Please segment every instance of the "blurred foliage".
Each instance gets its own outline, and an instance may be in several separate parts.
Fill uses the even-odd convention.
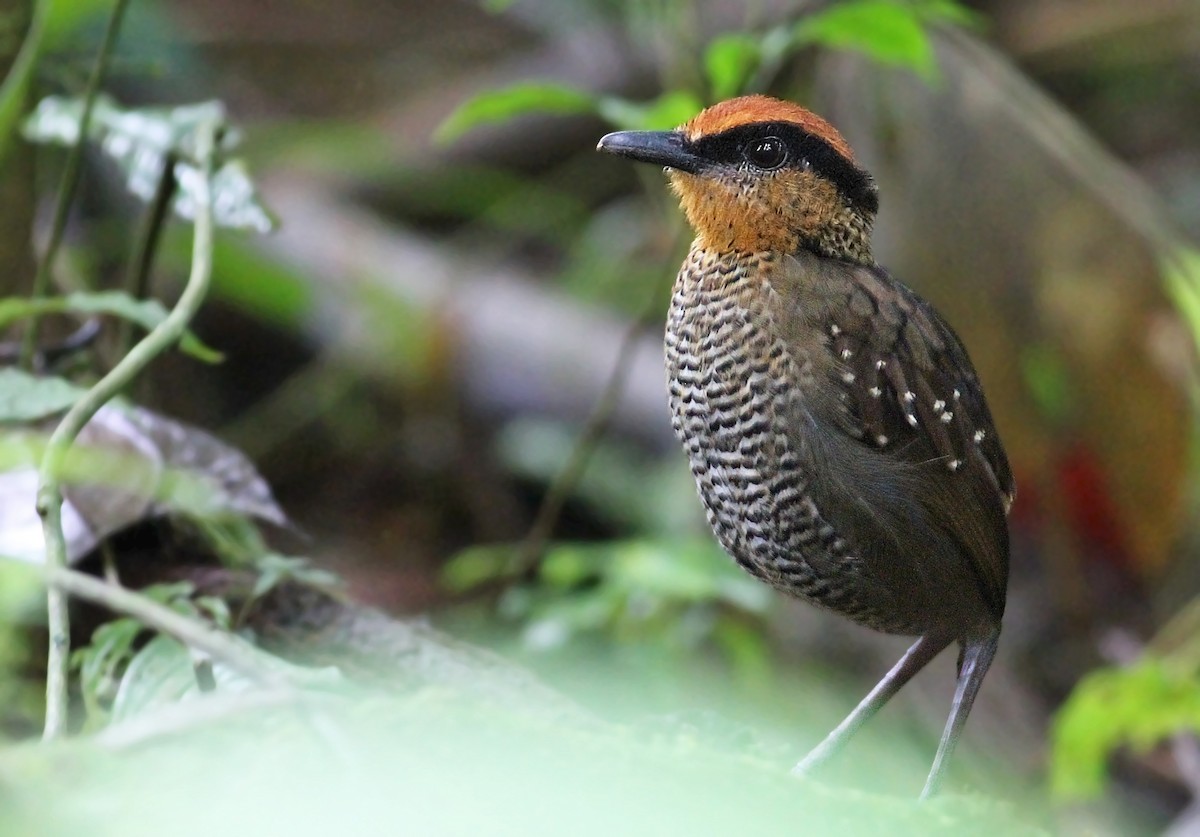
[[[227,236],[216,239],[213,251],[213,294],[224,303],[267,325],[279,328],[286,332],[299,331],[307,318],[313,315],[313,300],[312,285],[292,267],[265,253],[248,238],[241,236]],[[163,269],[177,275],[186,271],[190,261],[191,241],[187,231],[172,227],[165,231],[158,256]]]
[[[687,537],[704,527],[703,510],[695,500],[693,479],[684,459],[649,460],[635,447],[614,440],[601,442],[587,469],[573,488],[573,498],[587,507],[590,514],[618,530],[634,532],[657,538]],[[506,424],[496,436],[496,452],[502,462],[514,475],[547,485],[566,465],[576,440],[575,431],[564,424],[530,419],[517,419]]]
[[[160,835],[166,822],[175,835],[282,833],[304,837],[340,832],[359,834],[548,834],[607,835],[615,832],[785,835],[797,832],[846,835],[1044,835],[1018,807],[979,796],[948,797],[928,803],[801,783],[782,775],[778,765],[749,756],[732,757],[691,728],[660,737],[606,724],[564,726],[530,714],[437,689],[424,689],[403,695],[361,697],[333,687],[323,693],[265,703],[233,690],[223,698],[198,696],[185,703],[202,722],[190,725],[169,707],[131,706],[127,718],[94,738],[66,746],[14,748],[0,755],[0,774],[5,804],[0,807],[0,831],[11,834]],[[871,784],[872,764],[859,768],[861,783]],[[186,654],[174,653],[175,670],[187,670]],[[61,793],[64,773],[70,774],[70,793]],[[164,671],[173,667],[164,652]]]
[[[1052,792],[1066,801],[1099,797],[1109,779],[1108,767],[1115,754],[1123,750],[1140,756],[1167,742],[1195,747],[1200,727],[1200,599],[1186,604],[1155,634],[1137,660],[1128,665],[1107,667],[1089,673],[1077,684],[1055,718],[1050,779]]]
[[[504,122],[531,113],[572,114],[592,112],[620,130],[660,130],[673,128],[693,117],[707,102],[712,102],[753,91],[761,87],[760,75],[770,77],[789,56],[806,46],[859,51],[882,63],[908,69],[927,79],[934,78],[936,67],[926,27],[945,24],[974,25],[978,16],[953,0],[845,0],[801,17],[796,23],[775,27],[760,35],[736,32],[719,35],[708,44],[701,57],[708,88],[703,99],[695,90],[667,90],[651,102],[640,103],[616,96],[600,96],[560,84],[524,82],[508,87],[484,92],[461,104],[439,127],[436,138],[446,143],[477,127]]]
[[[1197,348],[1200,349],[1200,250],[1189,247],[1182,247],[1162,258],[1161,269],[1165,283],[1175,305],[1184,318]]]
[[[115,291],[78,292],[50,298],[32,299],[21,297],[0,298],[0,329],[6,328],[18,320],[46,314],[111,315],[120,317],[150,331],[167,318],[168,310],[156,299],[137,300],[125,292]],[[222,361],[221,353],[205,345],[190,331],[185,333],[179,344],[180,350],[199,360],[210,363]]]
[[[592,544],[559,543],[549,548],[538,564],[536,577],[525,583],[508,585],[497,606],[500,616],[520,623],[522,639],[528,649],[541,652],[558,649],[574,641],[606,638],[620,642],[658,643],[677,650],[694,648],[719,636],[731,662],[760,671],[770,656],[761,633],[744,634],[734,628],[747,617],[762,618],[774,598],[770,590],[742,573],[710,539],[682,541],[615,540]],[[508,577],[521,570],[519,555],[510,547],[476,547],[460,553],[447,564],[444,576],[451,589],[461,592]]]
[[[602,442],[572,492],[574,500],[618,531],[640,534],[637,539],[616,539],[593,543],[556,543],[547,549],[531,578],[523,545],[476,546],[459,553],[446,564],[443,577],[451,590],[461,592],[502,583],[506,586],[496,606],[499,616],[519,626],[522,642],[529,651],[547,652],[577,641],[611,640],[658,644],[675,650],[705,646],[717,648],[736,669],[760,672],[769,666],[770,652],[760,628],[775,594],[735,565],[712,538],[695,535],[703,526],[690,475],[682,459],[649,464],[635,452],[613,441]],[[496,450],[512,473],[548,484],[570,458],[575,436],[565,427],[542,422],[517,420],[501,430]]]
[[[298,279],[293,271],[266,257],[258,250],[240,238],[227,238],[216,241],[213,254],[214,290],[225,302],[235,305],[263,322],[294,330],[299,327],[304,317],[310,313],[312,304],[310,286]]]
[[[650,130],[672,128],[691,117],[703,106],[695,95],[685,91],[668,91],[652,101],[640,103],[614,96],[597,96],[565,85],[534,82],[524,82],[509,87],[483,93],[464,103],[442,123],[435,136],[442,142],[450,142],[467,132],[481,126],[506,122],[517,117],[533,113],[567,114],[596,113],[618,128],[634,130]]]
[[[284,522],[265,485],[241,455],[207,437],[144,412],[130,411],[127,424],[142,434],[133,440],[124,424],[107,445],[71,447],[83,430],[102,437],[104,403],[155,355],[179,343],[184,350],[211,362],[221,358],[183,328],[192,315],[186,291],[171,316],[160,302],[113,291],[42,298],[41,278],[50,274],[66,209],[74,195],[75,183],[70,163],[59,189],[54,233],[38,273],[33,299],[16,297],[0,300],[0,328],[51,313],[117,315],[152,332],[138,347],[140,360],[117,366],[87,393],[63,379],[6,369],[0,383],[0,403],[7,405],[0,445],[7,504],[35,505],[23,473],[37,467],[38,515],[47,522],[44,563],[62,565],[79,559],[94,543],[70,551],[79,532],[107,534],[115,529],[110,520],[89,520],[72,504],[69,535],[63,526],[64,482],[88,497],[81,485],[100,486],[99,514],[118,517],[132,501],[134,516],[121,525],[137,522],[159,502],[202,519],[219,516],[224,500],[243,492],[235,502],[257,503],[280,523]],[[272,225],[239,161],[224,159],[213,165],[213,134],[219,135],[222,152],[232,149],[237,133],[224,127],[224,107],[215,103],[164,111],[119,109],[109,97],[96,98],[95,84],[90,84],[87,99],[45,98],[24,125],[25,138],[34,143],[53,143],[81,147],[87,139],[98,143],[124,169],[131,192],[148,201],[168,183],[176,213],[198,223],[189,291],[198,303],[209,275],[210,245],[199,233],[215,223],[264,230]],[[85,703],[95,717],[117,669],[126,668],[142,626],[120,620],[100,627],[95,647],[86,647],[75,655]],[[161,597],[193,620],[212,619],[219,627],[231,625],[225,601],[211,596],[193,597],[190,582],[141,594],[144,601]],[[60,441],[63,424],[49,440],[25,424],[65,409],[68,420],[77,415],[84,398],[105,392]],[[143,251],[136,254],[131,277],[150,269],[163,214],[150,216]],[[54,668],[56,653],[69,638],[66,612],[51,607],[51,633],[64,636],[51,647],[50,666]],[[40,4],[26,39],[26,49],[38,49],[49,4]],[[123,5],[117,4],[92,76],[99,79]],[[263,578],[264,590],[298,570],[298,566],[277,560]],[[50,703],[66,705],[66,685],[60,683]],[[84,138],[81,124],[95,105],[90,134]],[[21,526],[20,515],[6,514],[5,526]],[[0,126],[6,139],[16,127],[12,120]],[[163,329],[184,312],[177,331]],[[60,733],[47,722],[47,735]],[[253,514],[248,505],[235,513]],[[7,83],[25,83],[12,75]],[[18,59],[16,73],[25,72]]]
[[[1144,753],[1174,735],[1200,733],[1200,681],[1195,670],[1183,670],[1164,661],[1149,657],[1126,668],[1098,670],[1085,676],[1059,711],[1054,726],[1054,746],[1051,775],[1052,790],[1064,799],[1097,797],[1103,790],[1108,776],[1107,766],[1112,755],[1121,747],[1129,747],[1136,753]]]
[[[443,142],[448,142],[477,126],[506,121],[522,114],[535,111],[560,114],[585,113],[594,109],[596,102],[592,97],[581,91],[564,85],[548,83],[526,82],[477,97],[463,104],[439,127],[437,135]]]
[[[160,636],[148,643],[142,641],[149,635],[146,627],[133,617],[121,617],[98,626],[88,644],[72,652],[71,664],[78,674],[88,729],[100,729],[108,723],[110,710],[122,710],[116,701],[131,692],[152,691],[158,697],[162,690],[161,681],[146,677],[145,670],[157,668],[152,661],[162,656],[164,646],[185,650],[176,640]],[[224,600],[210,595],[196,596],[194,583],[183,581],[170,584],[151,585],[140,590],[141,594],[192,618],[211,622],[226,630],[231,626],[231,616]],[[195,673],[189,671],[183,684],[185,688],[196,684]],[[115,711],[118,719],[129,712]],[[144,685],[145,680],[155,681],[149,686]]]
[[[977,25],[981,19],[973,12],[953,0],[917,0],[913,2],[898,0],[852,0],[847,2],[832,4],[818,13],[805,17],[795,25],[791,36],[796,45],[812,44],[837,49],[847,49],[862,52],[879,63],[909,69],[929,81],[936,77],[935,59],[926,28],[932,25],[951,24],[963,26]]]
[[[36,377],[12,368],[2,368],[0,372],[0,426],[9,423],[31,422],[62,412],[69,408],[86,390],[64,379],[52,376]]]
[[[98,518],[81,520],[87,530],[108,534],[147,518],[170,512],[216,526],[227,518],[253,517],[282,525],[287,522],[264,481],[241,453],[206,434],[136,408],[112,405],[90,422],[83,438],[66,453],[54,474],[66,485],[93,500]],[[10,473],[28,473],[39,467],[49,443],[49,433],[12,421],[0,421],[0,486],[9,492],[4,502],[20,503],[21,482],[4,483]],[[22,400],[11,409],[39,419],[47,417],[50,407],[69,407],[83,391],[60,379],[42,378],[35,386],[11,388]],[[261,551],[262,540],[254,535],[254,549]],[[0,377],[0,384],[17,376],[11,374]],[[99,489],[102,494],[89,496],[87,489]],[[133,516],[122,520],[123,511]]]
[[[1054,422],[1066,422],[1072,407],[1072,385],[1067,364],[1054,347],[1045,343],[1027,346],[1020,359],[1024,381],[1035,403],[1043,416]]]
[[[391,180],[404,194],[404,209],[416,216],[435,217],[445,216],[474,223],[493,231],[507,232],[523,238],[527,237],[570,248],[581,227],[586,227],[589,220],[589,209],[582,200],[567,189],[495,168],[464,164],[447,171],[416,171],[393,174]]]
[[[172,206],[177,215],[186,220],[195,220],[195,192],[201,173],[196,154],[197,132],[209,124],[226,125],[225,107],[219,102],[209,102],[166,109],[123,109],[110,96],[100,95],[95,101],[89,124],[89,140],[94,142],[120,167],[129,191],[147,203],[153,199],[166,165],[172,169],[176,191]],[[224,227],[267,233],[276,225],[241,160],[227,158],[240,140],[240,132],[227,127],[221,130],[217,143],[221,159],[209,184],[215,223]],[[23,136],[33,143],[69,146],[78,142],[84,100],[51,96],[42,100],[23,125]]]
[[[30,625],[37,625],[44,617],[45,602],[44,589],[38,579],[20,567],[0,561],[0,708],[0,742],[16,734],[27,734],[39,725],[44,703],[44,686],[32,677],[16,676],[30,665],[31,649],[27,633]]]

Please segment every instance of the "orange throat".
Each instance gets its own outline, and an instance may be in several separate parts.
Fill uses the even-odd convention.
[[[796,184],[781,179],[758,183],[752,190],[745,190],[740,183],[700,177],[671,169],[669,173],[670,183],[702,247],[717,252],[796,252],[804,239],[818,236],[823,225],[841,213],[841,202],[835,189],[827,184],[810,181],[801,189],[795,188]]]

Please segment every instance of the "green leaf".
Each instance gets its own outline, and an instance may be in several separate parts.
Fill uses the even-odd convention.
[[[509,87],[484,92],[461,104],[435,131],[435,140],[445,144],[480,126],[507,122],[519,116],[535,113],[569,114],[588,113],[595,110],[596,102],[591,94],[566,85],[541,82],[522,82]]]
[[[0,369],[0,423],[25,423],[38,420],[67,410],[87,391],[57,376],[38,377],[14,368]]]
[[[1200,251],[1190,247],[1178,247],[1161,257],[1159,268],[1169,295],[1189,328],[1194,344],[1200,349]]]
[[[0,299],[0,330],[23,318],[35,315],[66,313],[89,315],[113,315],[129,320],[149,331],[156,327],[169,315],[161,303],[154,299],[137,300],[122,291],[101,291],[97,292],[77,292],[65,296],[34,299],[14,297]],[[204,344],[189,330],[180,341],[180,350],[204,362],[217,363],[224,359],[222,354]]]
[[[578,544],[557,544],[547,550],[540,567],[540,578],[553,587],[564,590],[572,588],[601,573],[611,562],[612,555],[606,546],[597,547]]]
[[[267,232],[276,226],[273,216],[260,199],[242,161],[223,158],[241,140],[238,132],[225,127],[225,106],[215,101],[164,109],[124,109],[111,97],[103,95],[96,98],[89,127],[90,139],[99,143],[104,153],[114,161],[124,174],[128,190],[146,202],[152,200],[167,160],[173,158],[177,189],[172,211],[185,220],[195,219],[196,190],[202,176],[195,152],[200,127],[216,123],[219,129],[221,159],[210,182],[214,220],[219,226]],[[23,133],[30,142],[71,146],[78,138],[83,108],[83,99],[52,96],[43,99],[24,124]]]
[[[612,566],[609,571],[615,583],[631,591],[648,591],[677,601],[690,602],[721,601],[751,612],[764,612],[773,599],[770,590],[741,571],[715,543],[706,540],[672,544],[656,541],[631,541],[615,544]]]
[[[79,671],[81,691],[90,724],[96,724],[106,716],[106,707],[112,703],[118,689],[120,672],[124,669],[132,655],[134,644],[145,629],[141,623],[131,618],[120,618],[96,628],[88,644],[72,653],[71,664]]]
[[[142,714],[157,707],[177,702],[196,686],[195,674],[190,654],[184,646],[173,638],[163,635],[157,635],[133,656],[123,674],[112,705],[112,721],[116,723]]]
[[[266,233],[276,228],[278,223],[274,215],[260,199],[256,186],[242,160],[227,160],[217,167],[209,183],[214,221],[221,227]],[[196,216],[196,185],[200,177],[200,170],[189,163],[177,163],[175,167],[177,193],[173,206],[174,213],[191,222]]]
[[[464,549],[452,557],[445,565],[442,572],[442,580],[449,591],[457,593],[465,592],[490,582],[511,576],[517,565],[516,549],[506,545],[498,546],[477,546]]]
[[[916,10],[921,19],[928,24],[935,23],[943,23],[973,29],[983,29],[986,19],[982,14],[954,0],[921,0],[915,4]]]
[[[308,587],[320,589],[332,589],[339,585],[338,577],[333,573],[314,567],[307,559],[285,556],[275,553],[267,553],[257,558],[254,564],[258,575],[251,593],[251,600],[260,598],[284,582],[296,582]]]
[[[1200,731],[1200,683],[1194,675],[1168,667],[1160,660],[1147,658],[1128,668],[1100,670],[1091,674],[1079,683],[1054,720],[1050,787],[1057,796],[1067,799],[1093,797],[1101,792],[1107,777],[1107,760],[1118,747],[1126,745],[1143,752],[1174,733]]]
[[[686,91],[677,90],[667,92],[647,103],[636,103],[616,97],[604,97],[598,101],[597,108],[601,116],[618,128],[624,130],[666,130],[674,128],[687,121],[704,107],[698,96]]]
[[[180,582],[161,583],[142,588],[139,592],[144,596],[164,605],[172,607],[185,615],[194,615],[196,611],[190,604],[190,600],[195,592],[195,585],[189,581],[178,581]]]
[[[88,644],[72,653],[71,664],[79,671],[81,688],[88,716],[89,727],[99,727],[107,718],[110,706],[114,706],[129,675],[129,671],[137,657],[158,654],[158,647],[135,652],[135,644],[147,630],[142,623],[132,617],[123,617],[104,624],[95,629]],[[152,585],[143,589],[141,594],[153,600],[171,606],[193,616],[195,609],[189,599],[195,588],[189,581],[168,584]]]
[[[70,49],[69,39],[89,25],[98,31],[112,10],[113,0],[72,0],[68,2],[50,0],[43,5],[49,6],[47,17],[44,45],[53,50]]]
[[[832,5],[800,21],[792,32],[797,44],[811,43],[833,48],[862,52],[880,63],[905,67],[927,79],[932,77],[936,71],[932,48],[923,25],[923,18],[918,7],[898,0],[852,0]]]
[[[230,630],[232,625],[232,615],[226,601],[218,596],[205,595],[196,597],[195,603],[198,611],[223,630]]]
[[[738,95],[758,67],[762,57],[762,49],[760,41],[744,33],[730,33],[714,39],[705,51],[704,62],[707,76],[714,100],[722,100]]]

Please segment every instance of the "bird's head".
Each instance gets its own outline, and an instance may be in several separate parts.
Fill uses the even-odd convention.
[[[798,105],[761,95],[751,95],[722,102],[708,108],[674,131],[629,131],[610,133],[601,139],[597,149],[640,161],[663,165],[702,247],[719,252],[796,252],[804,248],[834,258],[871,264],[870,234],[878,203],[877,189],[870,174],[858,166],[846,141],[827,121]]]

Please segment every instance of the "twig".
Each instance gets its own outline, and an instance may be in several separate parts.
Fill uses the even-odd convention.
[[[170,636],[189,647],[225,664],[264,686],[272,688],[286,688],[292,685],[289,679],[267,661],[266,655],[238,637],[199,620],[191,618],[139,593],[69,568],[47,565],[41,568],[47,585],[61,594],[74,596],[136,619],[147,626]]]
[[[150,273],[176,188],[175,167],[177,161],[173,153],[167,153],[164,158],[154,196],[144,215],[133,254],[128,267],[125,280],[125,290],[134,298],[140,300],[148,295]],[[121,357],[131,344],[134,332],[132,320],[123,319],[119,327],[115,355]]]
[[[180,339],[206,296],[210,282],[213,242],[213,224],[210,189],[215,127],[208,123],[197,130],[197,155],[203,171],[195,186],[196,213],[191,272],[183,292],[173,310],[69,410],[50,437],[39,471],[37,510],[43,521],[48,571],[64,570],[67,564],[66,547],[61,522],[62,498],[60,483],[63,461],[69,448],[82,428],[106,402],[123,390],[142,369]],[[50,644],[47,673],[47,705],[44,738],[51,739],[61,734],[66,723],[69,643],[69,620],[66,598],[57,586],[48,591]]]
[[[100,49],[87,84],[79,126],[79,135],[69,151],[60,180],[50,234],[45,252],[40,260],[31,291],[31,298],[38,299],[47,294],[52,266],[64,234],[67,216],[79,178],[83,152],[87,142],[92,111],[112,53],[123,16],[129,0],[115,0],[113,11],[109,18]],[[32,361],[36,344],[39,319],[36,314],[30,318],[22,340],[20,362],[22,368],[29,369]]]
[[[564,466],[559,470],[548,489],[532,524],[517,553],[517,574],[524,574],[534,569],[540,562],[567,499],[581,478],[604,433],[623,392],[640,333],[651,323],[658,319],[659,295],[656,288],[649,296],[645,309],[628,327],[621,341],[617,358],[609,378],[578,437]]]

